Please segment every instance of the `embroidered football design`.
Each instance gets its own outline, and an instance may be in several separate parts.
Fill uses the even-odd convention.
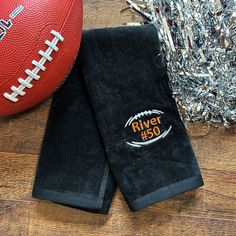
[[[172,128],[171,124],[167,129],[163,130],[163,128],[161,128],[162,121],[164,114],[162,111],[153,109],[154,110],[150,110],[142,112],[141,112],[129,118],[125,125],[125,128],[128,129],[129,138],[134,140],[130,140],[126,142],[129,145],[133,147],[140,147],[152,144],[156,142],[161,139],[163,139],[168,135]]]
[[[1,69],[0,74],[0,116],[5,116],[14,114],[23,111],[36,105],[50,96],[62,83],[68,75],[74,63],[80,45],[82,30],[82,0],[73,0],[69,1],[65,0],[10,0],[12,1],[3,0],[0,4],[1,8],[0,19],[0,65]]]

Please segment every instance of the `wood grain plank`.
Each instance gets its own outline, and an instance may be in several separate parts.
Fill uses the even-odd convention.
[[[164,201],[163,203],[157,204],[151,208],[155,213],[155,209],[161,209],[173,214],[184,215],[193,215],[201,217],[207,217],[227,219],[235,219],[236,213],[236,172],[229,171],[229,172],[218,170],[203,169],[203,176],[205,180],[205,186],[197,190],[182,194],[175,198]],[[37,156],[18,154],[12,154],[0,153],[0,199],[5,200],[35,201],[31,197],[31,193],[37,162]],[[120,203],[124,200],[121,197],[117,199]]]
[[[219,170],[236,171],[236,139],[235,124],[231,129],[227,130],[227,129],[221,127],[217,128],[212,127],[210,131],[206,136],[200,137],[191,136],[191,140],[198,159],[200,163],[202,168],[209,168]],[[206,125],[200,124],[192,124],[190,130],[191,135],[191,129],[197,130],[201,130]]]
[[[38,156],[27,155],[20,154],[0,153],[0,199],[17,200],[27,200],[31,199],[31,193],[37,164],[38,160]]]
[[[36,202],[12,202],[10,205],[9,202],[0,201],[2,207],[5,211],[4,217],[0,223],[0,230],[7,235],[42,235],[46,236],[57,235],[79,235],[83,236],[92,235],[100,236],[107,235],[115,235],[119,236],[130,235],[145,236],[158,235],[187,235],[185,236],[194,235],[235,235],[235,221],[231,220],[224,220],[201,217],[177,215],[157,209],[154,212],[147,209],[138,213],[130,213],[126,207],[121,215],[119,203],[115,202],[116,207],[112,208],[108,216],[93,215],[73,209],[58,205],[56,206],[50,203]],[[14,224],[12,221],[14,218]]]
[[[125,0],[99,0],[101,1],[93,0],[88,0],[90,1],[85,1],[84,10],[86,14],[84,20],[84,29],[97,28],[109,27],[120,26],[127,24],[129,22],[142,22],[142,18],[137,15],[138,14],[132,13],[130,12],[132,11],[126,11],[123,13],[121,13],[121,10],[127,8],[127,5]]]
[[[51,99],[30,110],[14,116],[9,118],[0,118],[0,152],[19,153],[34,154],[38,154],[39,152],[45,129],[48,115],[49,107],[50,109]]]

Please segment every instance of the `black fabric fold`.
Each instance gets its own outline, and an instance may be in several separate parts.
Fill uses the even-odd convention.
[[[111,203],[116,186],[108,165],[105,150],[99,133],[86,90],[85,85],[77,63],[66,82],[63,86],[54,96],[49,116],[45,135],[37,170],[33,193],[33,197],[52,201],[80,209],[105,214],[107,214]]]

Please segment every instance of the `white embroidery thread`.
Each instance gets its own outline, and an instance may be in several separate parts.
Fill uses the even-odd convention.
[[[129,145],[133,147],[138,148],[152,144],[160,140],[165,138],[170,132],[171,131],[173,126],[171,124],[168,129],[164,131],[163,130],[161,131],[159,127],[161,116],[165,113],[161,111],[156,109],[151,109],[153,110],[146,110],[135,115],[130,117],[127,122],[126,121],[125,128],[127,128],[132,127],[134,133],[135,133],[137,139],[137,136],[142,139],[143,136],[145,138],[141,141],[127,141],[126,143]],[[157,121],[153,116],[154,120],[154,124],[149,125],[152,122],[146,120],[145,127],[142,123],[142,120],[139,119],[147,117],[154,115],[156,114],[160,116]],[[133,122],[136,123],[133,128],[133,126]],[[148,136],[151,135],[151,137]],[[159,132],[156,131],[158,130]]]

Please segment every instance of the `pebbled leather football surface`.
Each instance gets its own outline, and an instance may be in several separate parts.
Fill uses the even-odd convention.
[[[30,108],[36,105],[50,96],[62,83],[68,75],[73,65],[79,49],[82,31],[82,0],[10,0],[12,1],[4,0],[0,2],[0,105],[0,116],[5,116],[12,115]]]

